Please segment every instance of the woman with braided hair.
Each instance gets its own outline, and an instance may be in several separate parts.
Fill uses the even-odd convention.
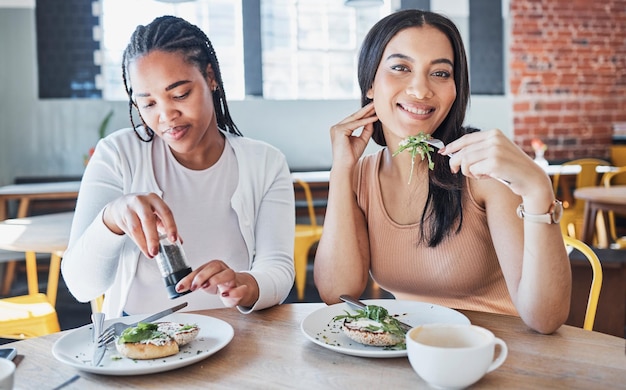
[[[69,242],[62,266],[63,275],[70,291],[79,301],[85,302],[104,294],[103,311],[109,316],[153,312],[172,305],[154,258],[158,253],[159,235],[166,234],[173,241],[180,238],[193,272],[176,284],[177,292],[204,290],[184,296],[190,310],[236,306],[245,313],[281,303],[288,295],[294,280],[293,252],[294,214],[293,185],[284,155],[272,146],[243,137],[233,122],[229,111],[217,57],[209,39],[199,28],[178,17],[163,16],[144,26],[137,27],[123,55],[122,75],[129,101],[131,128],[116,131],[99,142],[83,176]],[[136,110],[140,123],[136,124],[132,117]]]

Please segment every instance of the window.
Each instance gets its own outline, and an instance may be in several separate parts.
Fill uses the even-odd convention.
[[[356,77],[357,60],[360,43],[371,26],[391,11],[390,1],[379,7],[355,8],[345,6],[343,1],[335,0],[262,0],[263,94],[266,99],[345,99],[359,98],[360,94]]]
[[[353,8],[344,6],[343,0],[261,0],[262,68],[262,75],[263,97],[267,99],[328,99],[359,98],[359,92],[355,72],[358,49],[364,35],[375,22],[390,12],[390,0],[385,0],[384,6],[369,8]],[[109,100],[127,100],[121,78],[121,57],[130,36],[138,24],[147,24],[159,15],[169,14],[182,17],[202,28],[212,41],[218,57],[228,98],[234,100],[245,98],[243,35],[247,31],[242,21],[242,0],[197,0],[193,2],[165,3],[154,0],[101,0],[102,8],[100,23],[102,28],[101,55],[103,98]]]
[[[470,62],[470,81],[473,94],[504,95],[504,29],[508,0],[487,0],[475,4],[466,0],[384,0],[383,6],[360,8],[346,7],[343,0],[199,0],[183,2],[168,2],[156,0],[37,0],[37,20],[38,60],[47,65],[39,67],[40,97],[103,98],[107,100],[127,100],[121,77],[121,56],[136,25],[149,23],[157,16],[168,14],[182,17],[204,30],[211,40],[218,56],[227,95],[230,100],[246,99],[246,93],[267,99],[359,99],[359,92],[356,71],[358,51],[364,36],[374,23],[391,12],[393,7],[428,9],[448,15],[457,25],[464,39]]]
[[[173,3],[166,3],[154,0],[101,0],[102,8],[100,23],[102,32],[101,49],[103,98],[107,100],[127,100],[121,75],[121,63],[122,55],[132,33],[139,24],[147,24],[160,15],[172,15],[181,17],[198,26],[209,36],[219,59],[226,90],[230,99],[243,98],[244,93],[243,66],[243,35],[241,17],[241,0],[197,0],[193,2]]]
[[[94,61],[94,52],[98,51],[99,43],[93,35],[93,28],[97,23],[98,18],[93,16],[92,3],[84,0],[37,0],[35,9],[37,26],[36,30],[37,38],[38,79],[39,98],[43,99],[50,98],[101,98],[101,89],[95,84],[101,69]]]

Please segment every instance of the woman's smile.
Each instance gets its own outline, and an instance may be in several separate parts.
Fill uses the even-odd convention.
[[[410,114],[420,116],[419,120],[420,119],[425,119],[424,116],[429,116],[435,112],[435,108],[431,106],[423,105],[411,105],[400,103],[398,103],[398,107],[399,107],[406,112]]]

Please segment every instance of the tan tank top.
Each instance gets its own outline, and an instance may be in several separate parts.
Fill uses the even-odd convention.
[[[358,165],[357,201],[366,218],[370,240],[371,274],[376,283],[399,299],[417,300],[453,308],[518,315],[509,294],[488,229],[485,210],[474,199],[468,188],[463,194],[463,223],[460,232],[445,238],[436,248],[430,248],[425,244],[419,242],[419,224],[399,225],[391,219],[384,208],[378,175],[382,152],[362,158]]]

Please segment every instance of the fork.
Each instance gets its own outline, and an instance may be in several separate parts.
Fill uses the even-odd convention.
[[[133,323],[129,324],[122,322],[118,322],[114,323],[105,329],[100,335],[98,339],[98,346],[105,345],[109,344],[111,342],[118,336],[127,328],[137,326],[140,322],[147,323],[154,321],[179,310],[187,306],[189,304],[186,302],[178,305],[149,316],[143,319]]]
[[[439,149],[445,148],[445,144],[440,140],[435,138],[431,138],[429,139],[425,139],[424,142],[430,145]],[[497,177],[492,177],[505,185],[510,186],[512,182]],[[455,154],[453,153],[449,153],[448,156],[451,157]]]

